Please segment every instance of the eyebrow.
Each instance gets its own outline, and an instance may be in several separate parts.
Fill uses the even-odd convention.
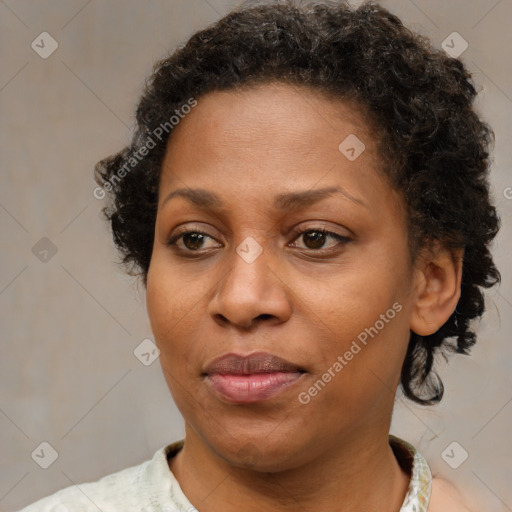
[[[353,196],[340,186],[283,193],[274,197],[274,208],[279,211],[288,212],[297,210],[313,204],[333,195],[337,193],[341,194],[349,200],[366,208],[369,208],[362,200]],[[168,194],[162,203],[162,207],[173,198],[177,197],[181,197],[187,200],[199,208],[207,210],[218,210],[223,209],[224,205],[220,197],[213,192],[203,189],[180,188]]]

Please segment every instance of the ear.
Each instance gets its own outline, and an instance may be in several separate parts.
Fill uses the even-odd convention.
[[[461,292],[462,266],[464,253],[464,249],[449,249],[443,246],[436,240],[431,246],[423,248],[418,256],[415,267],[413,307],[411,317],[410,330],[419,335],[425,336],[435,333],[448,319],[456,308]]]

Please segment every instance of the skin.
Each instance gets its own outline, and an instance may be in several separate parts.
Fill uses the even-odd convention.
[[[147,308],[167,384],[185,420],[186,435],[184,447],[169,465],[190,502],[201,512],[323,510],[327,512],[398,512],[410,480],[400,467],[387,441],[395,395],[411,330],[424,335],[433,333],[451,316],[460,295],[461,253],[451,253],[439,245],[422,251],[413,267],[409,260],[403,199],[383,177],[373,131],[355,105],[326,97],[315,90],[278,83],[234,91],[212,92],[200,98],[196,107],[173,131],[163,163],[152,258],[147,278]],[[232,404],[215,395],[200,375],[210,361],[229,352],[245,354],[264,350],[301,366],[307,371],[300,380],[272,399],[254,404]],[[374,324],[397,302],[403,307],[308,404],[299,403],[298,394],[308,390],[348,350],[358,334]],[[288,213],[275,210],[272,203],[276,194],[332,187],[341,187],[363,205],[339,193]],[[216,193],[224,204],[216,211],[200,208],[181,196],[165,200],[177,188],[202,188]],[[349,134],[355,134],[367,147],[358,158],[351,162],[337,148]],[[310,235],[292,235],[295,227],[302,230],[323,228],[351,239],[346,244],[326,235],[323,245],[314,246]],[[257,241],[263,252],[250,264],[235,251],[248,236]],[[166,244],[171,235],[198,229],[208,234],[199,244],[179,239],[174,246]]]

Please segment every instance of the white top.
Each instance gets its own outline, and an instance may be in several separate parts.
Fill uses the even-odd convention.
[[[169,468],[168,459],[176,455],[183,445],[183,440],[163,447],[156,452],[152,459],[104,477],[97,481],[70,486],[36,502],[18,512],[198,512],[184,494],[178,482]],[[426,512],[430,498],[432,476],[426,460],[412,445],[392,435],[389,435],[390,443],[400,464],[411,476],[409,489],[399,512]]]

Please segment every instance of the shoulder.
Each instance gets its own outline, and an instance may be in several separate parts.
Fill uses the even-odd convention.
[[[89,512],[101,510],[105,512],[113,510],[112,506],[119,506],[129,495],[131,490],[138,479],[139,474],[144,464],[106,475],[98,481],[69,486],[33,503],[19,512]]]
[[[449,481],[436,477],[432,479],[431,495],[428,508],[428,512],[477,512],[475,511],[471,511],[464,503],[458,491]]]
[[[144,506],[154,498],[169,480],[169,471],[167,463],[166,454],[170,446],[159,449],[154,455],[153,458],[142,463],[105,476],[97,481],[73,485],[60,490],[53,494],[37,501],[18,512],[99,512],[110,512],[138,510],[144,510]]]

